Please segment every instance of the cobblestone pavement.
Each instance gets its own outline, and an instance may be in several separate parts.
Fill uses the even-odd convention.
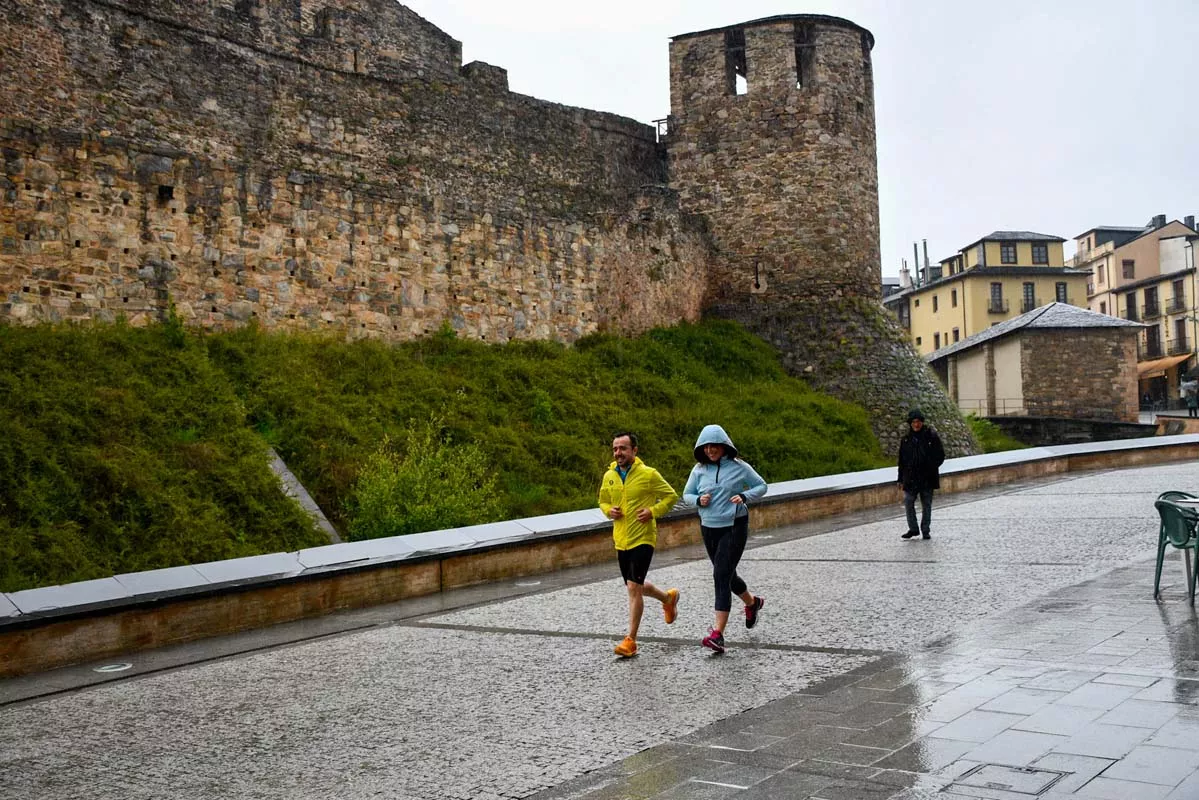
[[[1176,556],[1166,563],[1162,603],[1152,601],[1155,494],[1166,489],[1199,487],[1199,465],[1180,464],[1092,474],[975,495],[938,497],[932,541],[901,541],[901,517],[783,528],[757,534],[742,569],[753,590],[768,597],[760,626],[751,632],[731,624],[729,654],[715,657],[697,647],[710,616],[710,572],[704,560],[677,561],[664,552],[650,579],[683,590],[682,617],[668,628],[650,602],[639,657],[623,662],[610,654],[624,623],[624,591],[611,568],[590,570],[585,583],[414,617],[397,606],[392,621],[338,635],[64,692],[64,677],[45,676],[49,696],[0,704],[0,800],[48,798],[536,798],[540,800],[639,798],[933,798],[960,797],[1199,798],[1199,631]]]

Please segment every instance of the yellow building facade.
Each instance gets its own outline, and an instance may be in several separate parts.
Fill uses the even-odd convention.
[[[1087,272],[1065,266],[1063,245],[1065,240],[1060,237],[1021,231],[997,231],[961,249],[935,266],[920,270],[913,284],[884,299],[884,305],[893,311],[908,330],[919,353],[927,355],[1001,322],[1055,301],[1083,307],[1087,304]]]
[[[1095,227],[1075,237],[1076,252],[1071,265],[1089,272],[1088,301],[1091,311],[1143,323],[1137,348],[1139,395],[1144,408],[1158,410],[1182,406],[1178,387],[1199,362],[1199,314],[1197,305],[1195,247],[1199,240],[1194,217],[1170,221],[1160,214],[1143,227]]]

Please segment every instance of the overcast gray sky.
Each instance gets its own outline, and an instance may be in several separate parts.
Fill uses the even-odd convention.
[[[1199,213],[1199,5],[1193,0],[1151,0],[1141,3],[1106,0],[1013,0],[987,3],[955,1],[809,0],[797,5],[765,0],[610,0],[603,4],[561,0],[405,0],[405,4],[463,43],[464,61],[480,60],[507,68],[511,90],[564,104],[614,112],[646,122],[668,115],[668,41],[674,35],[784,13],[824,13],[845,17],[873,31],[879,159],[883,275],[898,275],[900,258],[910,258],[912,241],[927,238],[934,262],[996,229],[1031,230],[1070,238],[1096,225],[1140,225],[1159,212],[1171,219]]]

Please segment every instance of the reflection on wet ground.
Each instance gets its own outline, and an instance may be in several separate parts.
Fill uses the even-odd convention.
[[[774,530],[755,537],[739,572],[769,601],[755,630],[729,627],[730,653],[716,657],[697,646],[710,614],[710,570],[699,549],[662,553],[650,573],[655,582],[682,589],[681,618],[671,627],[651,612],[644,623],[640,656],[624,662],[610,655],[624,623],[624,594],[611,565],[544,577],[542,587],[490,587],[307,623],[310,639],[281,647],[278,634],[249,643],[221,642],[128,659],[147,674],[90,687],[87,667],[0,685],[0,800],[55,798],[337,798],[603,800],[650,798],[832,800],[882,798],[1199,798],[1199,630],[1177,553],[1165,565],[1161,602],[1152,599],[1157,492],[1199,487],[1199,464],[1176,464],[1098,473],[937,499],[932,541],[903,541],[899,508]]]
[[[815,799],[972,797],[1005,800],[1020,798],[1199,798],[1199,628],[1181,577],[1158,604],[1151,599],[1152,571],[1140,563],[1070,587],[913,653],[893,654],[804,691],[741,714],[539,795],[536,800],[644,798],[809,798]]]

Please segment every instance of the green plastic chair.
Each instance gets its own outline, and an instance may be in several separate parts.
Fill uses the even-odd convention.
[[[1154,598],[1158,598],[1160,591],[1160,579],[1165,552],[1167,544],[1183,550],[1186,567],[1189,596],[1192,605],[1195,599],[1197,570],[1192,568],[1191,552],[1194,551],[1196,559],[1195,567],[1199,567],[1199,508],[1194,509],[1177,505],[1169,499],[1158,499],[1155,503],[1161,522],[1158,545],[1155,577]]]

